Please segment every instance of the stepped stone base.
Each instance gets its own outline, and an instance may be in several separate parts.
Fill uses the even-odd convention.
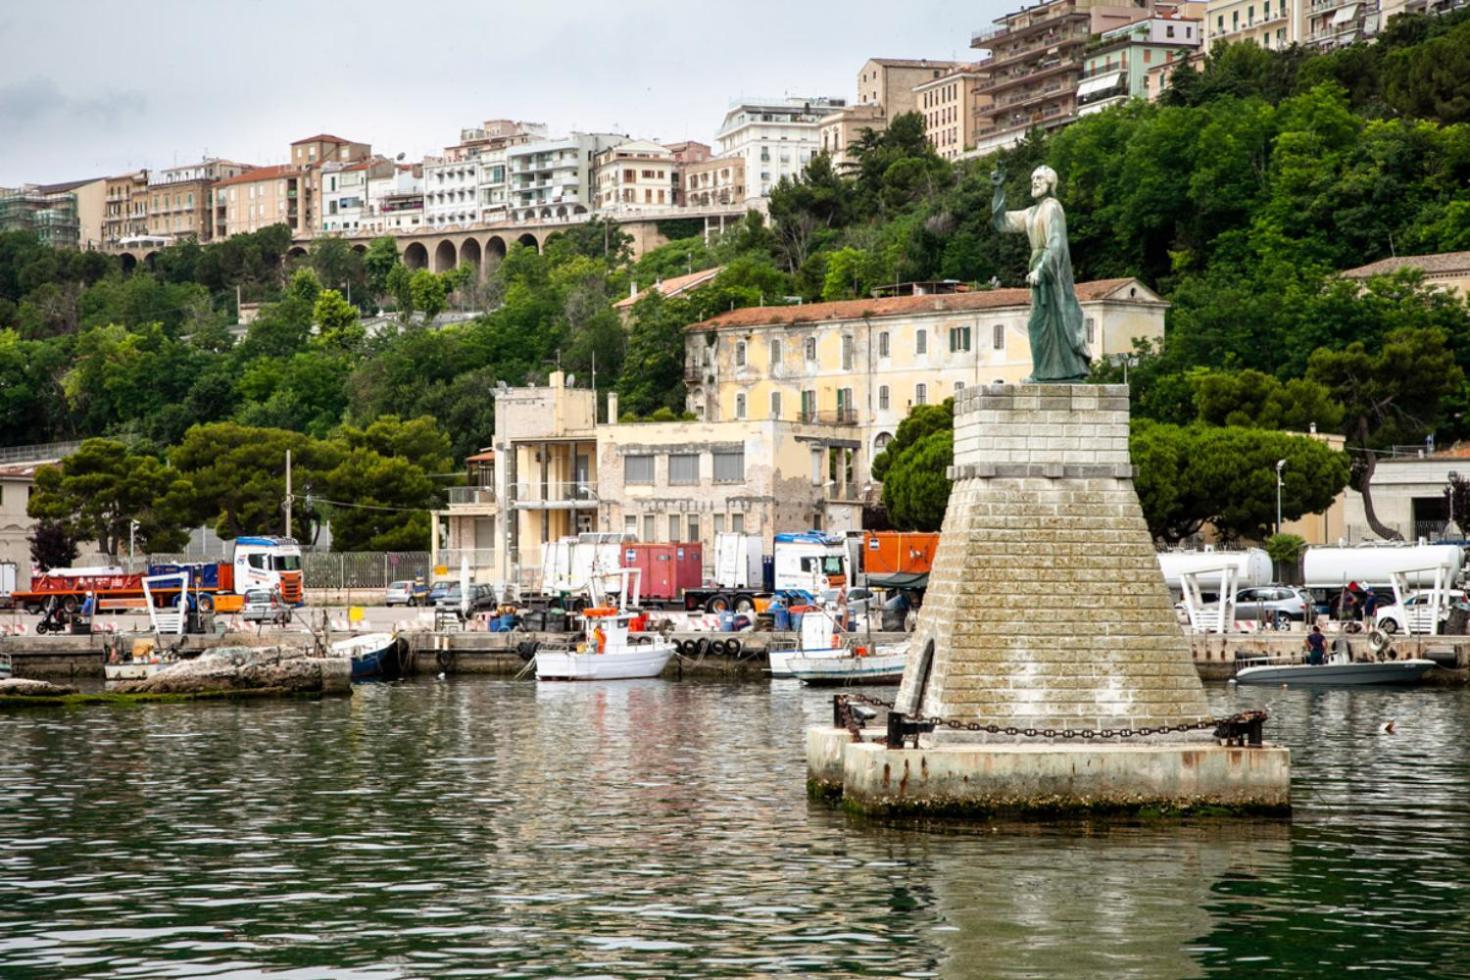
[[[938,550],[897,705],[905,713],[1033,728],[1139,728],[1199,721],[1208,716],[1203,690],[1175,616],[1133,484],[1128,452],[1128,406],[1125,386],[993,385],[966,389],[956,397],[954,483]]]
[[[1209,717],[1206,699],[1168,593],[1134,487],[1128,449],[1128,400],[1125,386],[997,385],[967,389],[956,396],[953,489],[895,710],[903,714],[1030,729],[1141,729],[1203,722]],[[825,726],[807,731],[808,784],[814,796],[840,796],[847,807],[872,814],[1061,816],[1076,813],[1222,807],[1228,812],[1289,813],[1289,752],[1279,747],[1228,748],[1212,741],[1210,730],[1152,735],[1146,740],[1066,740],[958,732],[945,728],[922,738],[919,748],[891,749]]]

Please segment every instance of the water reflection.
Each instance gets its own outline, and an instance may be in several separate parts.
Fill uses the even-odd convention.
[[[827,696],[789,684],[618,683],[545,685],[476,679],[368,687],[348,702],[186,705],[0,715],[0,975],[8,977],[287,972],[368,977],[446,975],[748,976],[808,972],[831,976],[1188,975],[1256,969],[1296,974],[1364,967],[1392,974],[1453,972],[1470,962],[1464,896],[1470,887],[1470,768],[1460,747],[1470,717],[1464,692],[1322,692],[1212,689],[1216,710],[1265,705],[1296,755],[1294,823],[932,829],[863,825],[805,799],[801,732],[831,715]],[[1393,716],[1399,735],[1376,734]]]

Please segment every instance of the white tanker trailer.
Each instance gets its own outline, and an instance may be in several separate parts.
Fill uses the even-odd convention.
[[[1269,584],[1274,581],[1272,561],[1263,549],[1253,548],[1240,551],[1184,551],[1159,553],[1158,558],[1166,583],[1173,592],[1178,593],[1182,590],[1181,577],[1195,572],[1199,588],[1205,592],[1217,593],[1220,587],[1222,566],[1234,569],[1236,589]]]
[[[1453,583],[1459,579],[1464,562],[1464,549],[1454,545],[1411,545],[1405,544],[1350,547],[1310,547],[1304,552],[1303,565],[1304,586],[1310,589],[1339,590],[1351,582],[1377,588],[1392,588],[1394,573],[1403,573],[1409,588],[1434,587],[1437,569],[1444,569],[1442,581]]]

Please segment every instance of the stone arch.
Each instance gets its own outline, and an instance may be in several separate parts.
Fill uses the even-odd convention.
[[[507,250],[507,244],[501,236],[497,235],[491,237],[485,242],[484,257],[487,264],[492,266],[505,257]]]
[[[459,259],[460,264],[467,264],[473,266],[476,271],[475,279],[478,279],[482,266],[482,250],[479,242],[473,238],[466,238],[460,246]]]
[[[578,215],[587,214],[588,210],[585,206],[578,204],[573,207],[573,214]]]
[[[415,270],[428,267],[428,252],[423,243],[415,241],[408,244],[405,248],[402,256],[404,265],[410,269]]]
[[[569,214],[565,205],[559,205],[556,210],[556,217],[565,219]]]
[[[287,259],[297,259],[306,257],[308,253],[305,247],[298,245],[294,245],[287,251]]]
[[[144,255],[143,260],[144,264],[150,269],[154,267],[156,259],[159,253],[156,251],[149,251]]]
[[[534,234],[527,232],[518,237],[517,242],[526,247],[540,251],[540,246]]]
[[[444,239],[439,241],[433,253],[433,271],[437,273],[445,272],[453,269],[457,263],[456,249],[452,240]]]
[[[874,456],[884,451],[893,438],[893,434],[886,432],[881,432],[875,437],[873,453]]]
[[[367,245],[359,243],[351,246],[352,250],[361,256],[367,252]]]
[[[138,258],[131,253],[125,252],[119,255],[121,268],[124,275],[130,275],[136,268],[138,264]]]
[[[539,217],[542,219],[549,219],[553,217],[553,210],[549,207],[544,207],[540,210]]]

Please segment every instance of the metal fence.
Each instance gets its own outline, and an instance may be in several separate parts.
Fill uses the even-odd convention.
[[[303,575],[306,589],[360,589],[385,588],[392,581],[420,578],[427,582],[433,578],[430,553],[425,551],[415,552],[311,552],[303,555]]]

